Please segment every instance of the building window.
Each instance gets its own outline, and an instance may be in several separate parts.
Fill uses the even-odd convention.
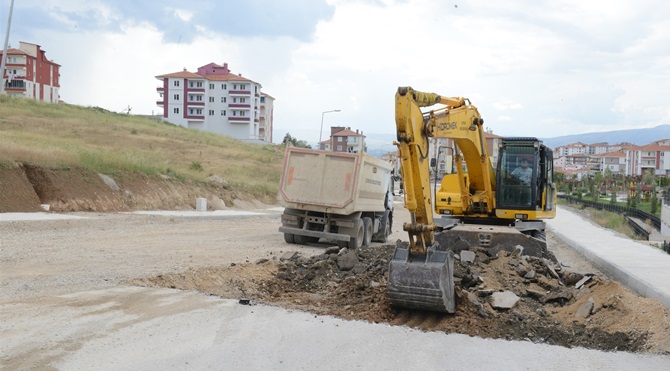
[[[260,102],[263,103],[265,103],[265,97],[264,96],[260,98]]]
[[[179,114],[179,108],[174,108],[173,111],[175,114]]]
[[[173,99],[178,101],[179,99],[180,101],[180,97],[179,94],[174,94]]]
[[[338,140],[336,141],[341,142],[343,141],[343,137],[338,137]]]
[[[222,84],[222,89],[226,90],[227,88],[227,84]]]
[[[337,148],[338,151],[342,151],[342,146],[340,145],[338,145]]]
[[[173,84],[175,87],[179,87],[180,86],[180,82],[179,80],[175,80],[173,83]]]
[[[209,116],[213,116],[214,114],[214,110],[209,110]]]
[[[214,101],[214,97],[209,97],[209,102],[213,103]]]
[[[240,98],[240,103],[245,103],[246,102],[246,98]]]
[[[237,98],[235,97],[233,97],[233,103],[237,103]]]
[[[209,84],[209,89],[212,89],[212,91],[215,87],[216,86],[212,83]]]
[[[240,89],[242,90],[246,90],[246,84],[241,84]]]
[[[222,116],[226,116],[226,110],[221,110],[221,114]]]

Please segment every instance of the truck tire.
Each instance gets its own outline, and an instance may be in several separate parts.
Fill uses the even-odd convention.
[[[380,225],[379,230],[373,237],[373,241],[378,242],[384,243],[388,242],[388,237],[391,233],[392,225],[392,212],[386,211],[380,221]]]
[[[355,235],[350,238],[348,245],[348,249],[359,249],[362,247],[365,235],[365,231],[362,219],[358,219],[354,228]]]
[[[293,244],[295,243],[295,238],[294,240],[295,235],[288,233],[284,233],[284,239],[286,243]]]
[[[372,240],[373,230],[372,219],[368,217],[364,217],[363,219],[362,217],[363,222],[364,232],[363,245],[367,247],[368,246],[370,246]]]
[[[294,239],[296,244],[302,245],[306,245],[308,242],[308,237],[300,235],[294,235]]]

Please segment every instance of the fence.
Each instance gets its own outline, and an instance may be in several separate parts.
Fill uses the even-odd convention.
[[[650,233],[636,222],[631,220],[630,217],[633,217],[643,221],[650,220],[655,229],[660,230],[661,226],[661,222],[659,218],[643,211],[633,208],[616,205],[606,204],[581,199],[581,200],[575,197],[564,195],[557,196],[571,203],[578,203],[585,206],[601,210],[605,210],[621,214],[625,216],[629,224],[634,229],[636,233],[648,239]],[[670,241],[664,241],[661,249],[670,255]]]
[[[587,200],[581,200],[575,197],[566,195],[560,195],[558,196],[572,203],[579,203],[585,206],[601,210],[605,210],[636,218],[643,221],[650,220],[655,229],[660,230],[661,228],[661,219],[653,215],[637,209],[618,205],[606,204],[596,202]]]

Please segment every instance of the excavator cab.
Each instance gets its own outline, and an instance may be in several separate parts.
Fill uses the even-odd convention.
[[[553,181],[553,155],[551,149],[542,144],[537,138],[503,138],[500,144],[496,174],[496,215],[502,219],[534,220],[553,217],[555,213],[555,189]]]

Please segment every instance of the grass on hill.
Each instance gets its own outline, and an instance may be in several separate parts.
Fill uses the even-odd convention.
[[[275,197],[278,189],[283,156],[283,147],[275,145],[259,145],[244,143],[226,136],[181,127],[146,117],[113,113],[97,107],[85,107],[67,104],[49,104],[28,99],[0,96],[0,163],[21,162],[49,168],[61,168],[80,167],[96,172],[119,176],[127,172],[145,174],[151,176],[168,176],[175,179],[202,182],[212,174],[225,179],[234,189],[243,190],[253,195]]]

